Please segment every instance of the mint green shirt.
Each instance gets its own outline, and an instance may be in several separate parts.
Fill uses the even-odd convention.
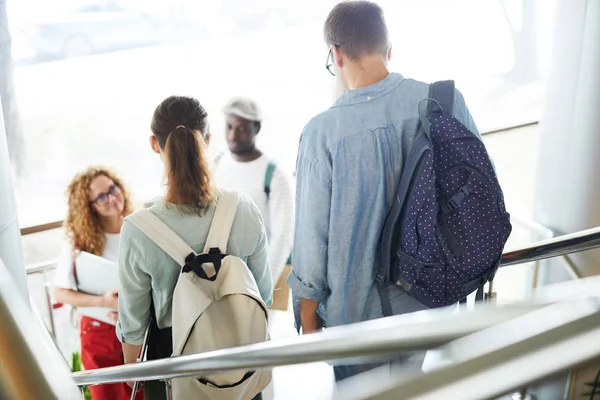
[[[120,283],[119,292],[119,320],[117,324],[117,335],[122,343],[142,344],[144,335],[150,321],[151,300],[154,304],[158,328],[172,327],[172,297],[180,272],[180,266],[135,226],[125,218],[122,228],[118,261]],[[246,262],[255,279],[262,298],[268,306],[272,303],[273,286],[268,258],[267,237],[262,217],[257,207],[249,197],[240,194],[238,208],[233,224],[226,252],[239,257]],[[198,253],[203,251],[215,208],[213,204],[203,216],[183,213],[180,208],[171,204],[166,204],[162,198],[158,198],[150,209]]]

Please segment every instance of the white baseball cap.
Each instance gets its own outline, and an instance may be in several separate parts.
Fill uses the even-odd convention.
[[[243,97],[237,97],[230,100],[224,108],[223,111],[226,115],[234,115],[251,121],[260,122],[262,121],[262,113],[256,102],[249,98]]]

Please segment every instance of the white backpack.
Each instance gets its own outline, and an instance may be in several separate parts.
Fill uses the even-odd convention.
[[[216,208],[203,254],[198,254],[150,210],[142,210],[127,218],[180,265],[182,269],[173,295],[172,314],[173,356],[194,354],[268,341],[267,307],[261,298],[255,279],[245,263],[239,257],[225,254],[232,224],[238,207],[238,192],[220,190]],[[250,400],[271,382],[271,372],[259,370],[207,375],[189,378],[172,379],[172,393],[174,399],[226,400]]]

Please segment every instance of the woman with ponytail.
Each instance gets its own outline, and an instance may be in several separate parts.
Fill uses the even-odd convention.
[[[150,210],[164,222],[199,254],[204,248],[212,219],[218,194],[210,174],[206,148],[210,139],[206,112],[196,98],[173,96],[162,101],[155,110],[151,123],[150,145],[153,151],[160,155],[165,166],[166,190],[164,197],[157,198]],[[121,232],[121,243],[118,263],[120,273],[118,337],[123,344],[125,363],[136,362],[148,327],[152,324],[157,329],[150,329],[157,334],[148,339],[148,360],[166,357],[171,355],[172,297],[181,269],[176,262],[125,218]],[[259,210],[249,197],[241,195],[227,246],[227,253],[237,256],[246,262],[257,283],[262,299],[269,305],[272,299],[272,282],[268,261],[266,233]],[[158,382],[146,382],[145,387],[145,398],[161,398],[164,393]]]

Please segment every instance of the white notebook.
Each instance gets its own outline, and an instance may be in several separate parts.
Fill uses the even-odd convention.
[[[78,291],[89,294],[98,295],[102,295],[119,287],[118,270],[116,262],[107,259],[87,252],[81,252],[75,261],[78,286]],[[78,307],[78,312],[83,315],[114,325],[114,322],[109,318],[108,314],[112,311],[117,311],[108,308],[96,307]]]

